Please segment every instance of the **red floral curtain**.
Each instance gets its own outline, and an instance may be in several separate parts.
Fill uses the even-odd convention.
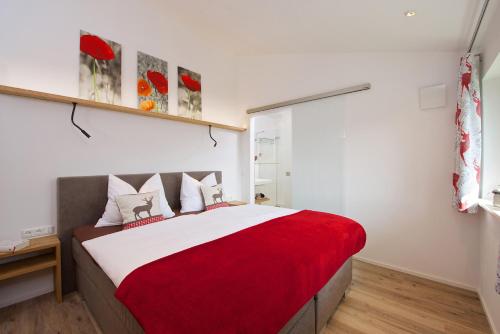
[[[477,205],[479,197],[481,170],[481,101],[478,57],[470,53],[468,53],[461,58],[460,66],[456,115],[455,120],[456,129],[455,168],[453,175],[453,180],[454,194],[453,205],[459,212],[475,213],[477,210]]]

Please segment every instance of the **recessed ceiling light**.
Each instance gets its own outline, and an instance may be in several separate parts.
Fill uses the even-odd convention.
[[[403,14],[407,17],[412,17],[416,15],[416,11],[412,10],[409,10],[407,11]]]

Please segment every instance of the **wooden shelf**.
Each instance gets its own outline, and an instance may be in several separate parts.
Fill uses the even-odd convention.
[[[242,132],[247,130],[245,128],[207,121],[192,119],[174,115],[143,111],[139,109],[117,105],[110,104],[66,96],[47,93],[8,86],[0,85],[0,93],[10,95],[62,103],[69,104],[76,103],[80,106],[95,108],[110,111],[122,112],[141,116],[152,117],[175,121],[199,125],[212,126],[218,128]]]
[[[0,259],[34,252],[47,249],[54,247],[59,244],[59,240],[56,235],[51,235],[42,237],[30,239],[30,245],[14,252],[0,252]]]
[[[51,253],[52,254],[47,254],[35,256],[28,258],[5,264],[0,267],[0,281],[11,278],[23,275],[29,273],[38,271],[49,268],[55,267],[57,263],[55,254]]]

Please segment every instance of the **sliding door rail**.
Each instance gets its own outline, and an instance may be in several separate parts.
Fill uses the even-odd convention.
[[[362,84],[345,88],[327,92],[313,95],[305,97],[294,99],[272,104],[259,107],[251,108],[247,110],[247,114],[250,114],[264,111],[293,105],[332,97],[342,95],[368,90],[371,88],[371,84],[369,83]]]

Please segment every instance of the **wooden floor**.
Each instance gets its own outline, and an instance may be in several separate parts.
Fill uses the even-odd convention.
[[[0,310],[0,333],[3,334],[60,334],[94,334],[101,333],[97,331],[93,321],[80,297],[76,292],[68,295],[64,296],[64,302],[60,304],[56,303],[54,295],[50,294],[44,295],[37,298],[4,308]]]
[[[417,334],[436,333],[451,333],[455,334],[468,333],[491,333],[477,294],[427,280],[361,262],[355,260],[353,272],[353,284],[346,298],[321,334],[358,334],[365,333],[370,334],[413,333]],[[47,295],[0,310],[0,333],[20,333],[25,334],[38,333],[98,333],[84,304],[77,293],[65,297],[64,303],[57,305],[52,294]]]
[[[349,293],[321,334],[340,334],[344,333],[355,334],[368,333],[372,334],[411,333],[451,333],[455,334],[468,333],[492,333],[477,293],[453,287],[399,272],[390,270],[355,260],[353,271],[353,282]]]

